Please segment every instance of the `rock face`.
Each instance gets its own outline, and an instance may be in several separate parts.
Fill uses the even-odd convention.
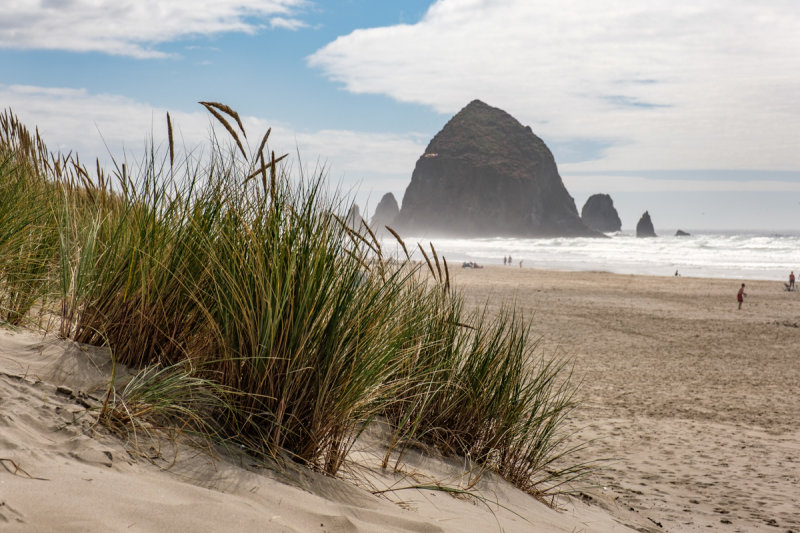
[[[656,237],[653,224],[650,217],[648,211],[645,211],[637,224],[636,229],[636,237]]]
[[[392,193],[386,193],[381,199],[376,208],[373,216],[371,220],[370,227],[377,233],[386,231],[385,226],[393,227],[399,213],[399,207],[397,201]]]
[[[417,161],[410,184],[405,192],[397,224],[404,233],[419,233],[466,236],[600,236],[581,221],[573,199],[565,189],[552,154],[541,139],[506,112],[475,99],[453,117],[430,142],[425,153]]]
[[[621,221],[611,199],[610,195],[606,194],[595,194],[588,198],[581,211],[581,218],[585,225],[594,230],[606,233],[620,231],[621,227]]]
[[[682,230],[678,229],[676,232],[675,236],[690,236],[690,233],[686,232]]]

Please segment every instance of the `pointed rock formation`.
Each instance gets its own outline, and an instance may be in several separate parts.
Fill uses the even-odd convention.
[[[581,211],[581,219],[589,228],[603,233],[620,231],[621,227],[621,221],[611,199],[610,195],[606,194],[595,194],[588,198]]]
[[[650,217],[648,211],[645,211],[637,224],[636,229],[636,237],[656,237],[653,224]]]
[[[418,159],[410,184],[406,190],[397,224],[403,232],[469,236],[600,236],[581,221],[573,199],[565,189],[552,154],[541,139],[506,112],[475,99],[453,117],[430,142],[425,153]]]
[[[399,207],[397,201],[392,193],[386,193],[381,199],[375,210],[374,214],[371,220],[370,226],[374,232],[378,233],[385,232],[385,226],[393,227],[399,213]]]
[[[350,208],[344,222],[350,229],[354,230],[359,233],[363,230],[366,225],[366,223],[361,216],[359,207],[357,204],[353,204]]]

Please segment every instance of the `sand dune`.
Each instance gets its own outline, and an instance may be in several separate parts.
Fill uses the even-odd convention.
[[[632,531],[603,510],[580,501],[563,500],[558,512],[489,475],[476,488],[483,501],[424,490],[404,490],[408,486],[439,481],[458,485],[462,468],[458,461],[445,461],[410,452],[402,472],[383,472],[379,467],[385,441],[379,428],[366,433],[350,461],[344,480],[327,478],[298,467],[268,469],[246,457],[227,452],[225,458],[182,445],[175,447],[164,440],[157,451],[148,447],[150,441],[140,441],[135,449],[96,425],[94,413],[86,407],[100,405],[111,365],[101,350],[56,340],[44,340],[33,333],[0,331],[0,529],[11,531],[107,532],[111,531],[326,532],[412,532],[507,531],[511,532]],[[381,497],[371,492],[390,489]],[[151,455],[149,461],[133,450]]]

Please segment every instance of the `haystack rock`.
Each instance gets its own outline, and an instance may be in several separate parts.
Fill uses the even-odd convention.
[[[610,195],[606,194],[594,194],[588,198],[581,211],[581,218],[585,225],[590,228],[597,231],[606,233],[620,231],[621,227],[621,221],[611,199]]]
[[[601,236],[585,226],[578,215],[574,200],[565,189],[552,154],[541,139],[506,112],[475,99],[454,116],[430,142],[425,152],[417,161],[410,184],[406,190],[397,222],[402,232],[463,236]]]
[[[393,227],[399,213],[399,207],[397,201],[392,193],[386,193],[381,199],[376,208],[371,221],[370,227],[376,232],[384,232],[386,226]]]
[[[650,217],[648,211],[645,211],[637,224],[636,229],[636,237],[656,237],[653,224]]]

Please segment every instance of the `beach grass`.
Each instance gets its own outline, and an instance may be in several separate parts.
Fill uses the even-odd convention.
[[[587,467],[568,462],[575,448],[563,431],[565,419],[575,407],[575,384],[566,360],[538,355],[530,323],[511,304],[497,313],[467,307],[433,245],[418,247],[423,260],[415,261],[397,234],[406,256],[398,260],[386,258],[371,229],[344,216],[353,206],[347,198],[329,190],[323,174],[292,176],[281,159],[267,149],[269,130],[252,151],[237,112],[217,102],[201,103],[227,131],[231,144],[213,138],[205,158],[176,154],[169,117],[167,154],[149,145],[135,171],[120,163],[108,174],[97,164],[92,177],[76,156],[53,154],[8,111],[2,117],[0,137],[0,312],[5,322],[43,324],[43,317],[56,317],[58,335],[84,343],[108,346],[118,363],[142,369],[135,379],[112,386],[99,418],[111,427],[137,435],[154,427],[189,428],[212,439],[235,442],[257,456],[290,458],[329,475],[336,475],[363,428],[379,416],[387,420],[392,434],[384,466],[401,464],[405,448],[421,442],[443,454],[466,457],[481,470],[493,470],[524,490],[539,495],[560,490],[562,484],[581,475]]]

